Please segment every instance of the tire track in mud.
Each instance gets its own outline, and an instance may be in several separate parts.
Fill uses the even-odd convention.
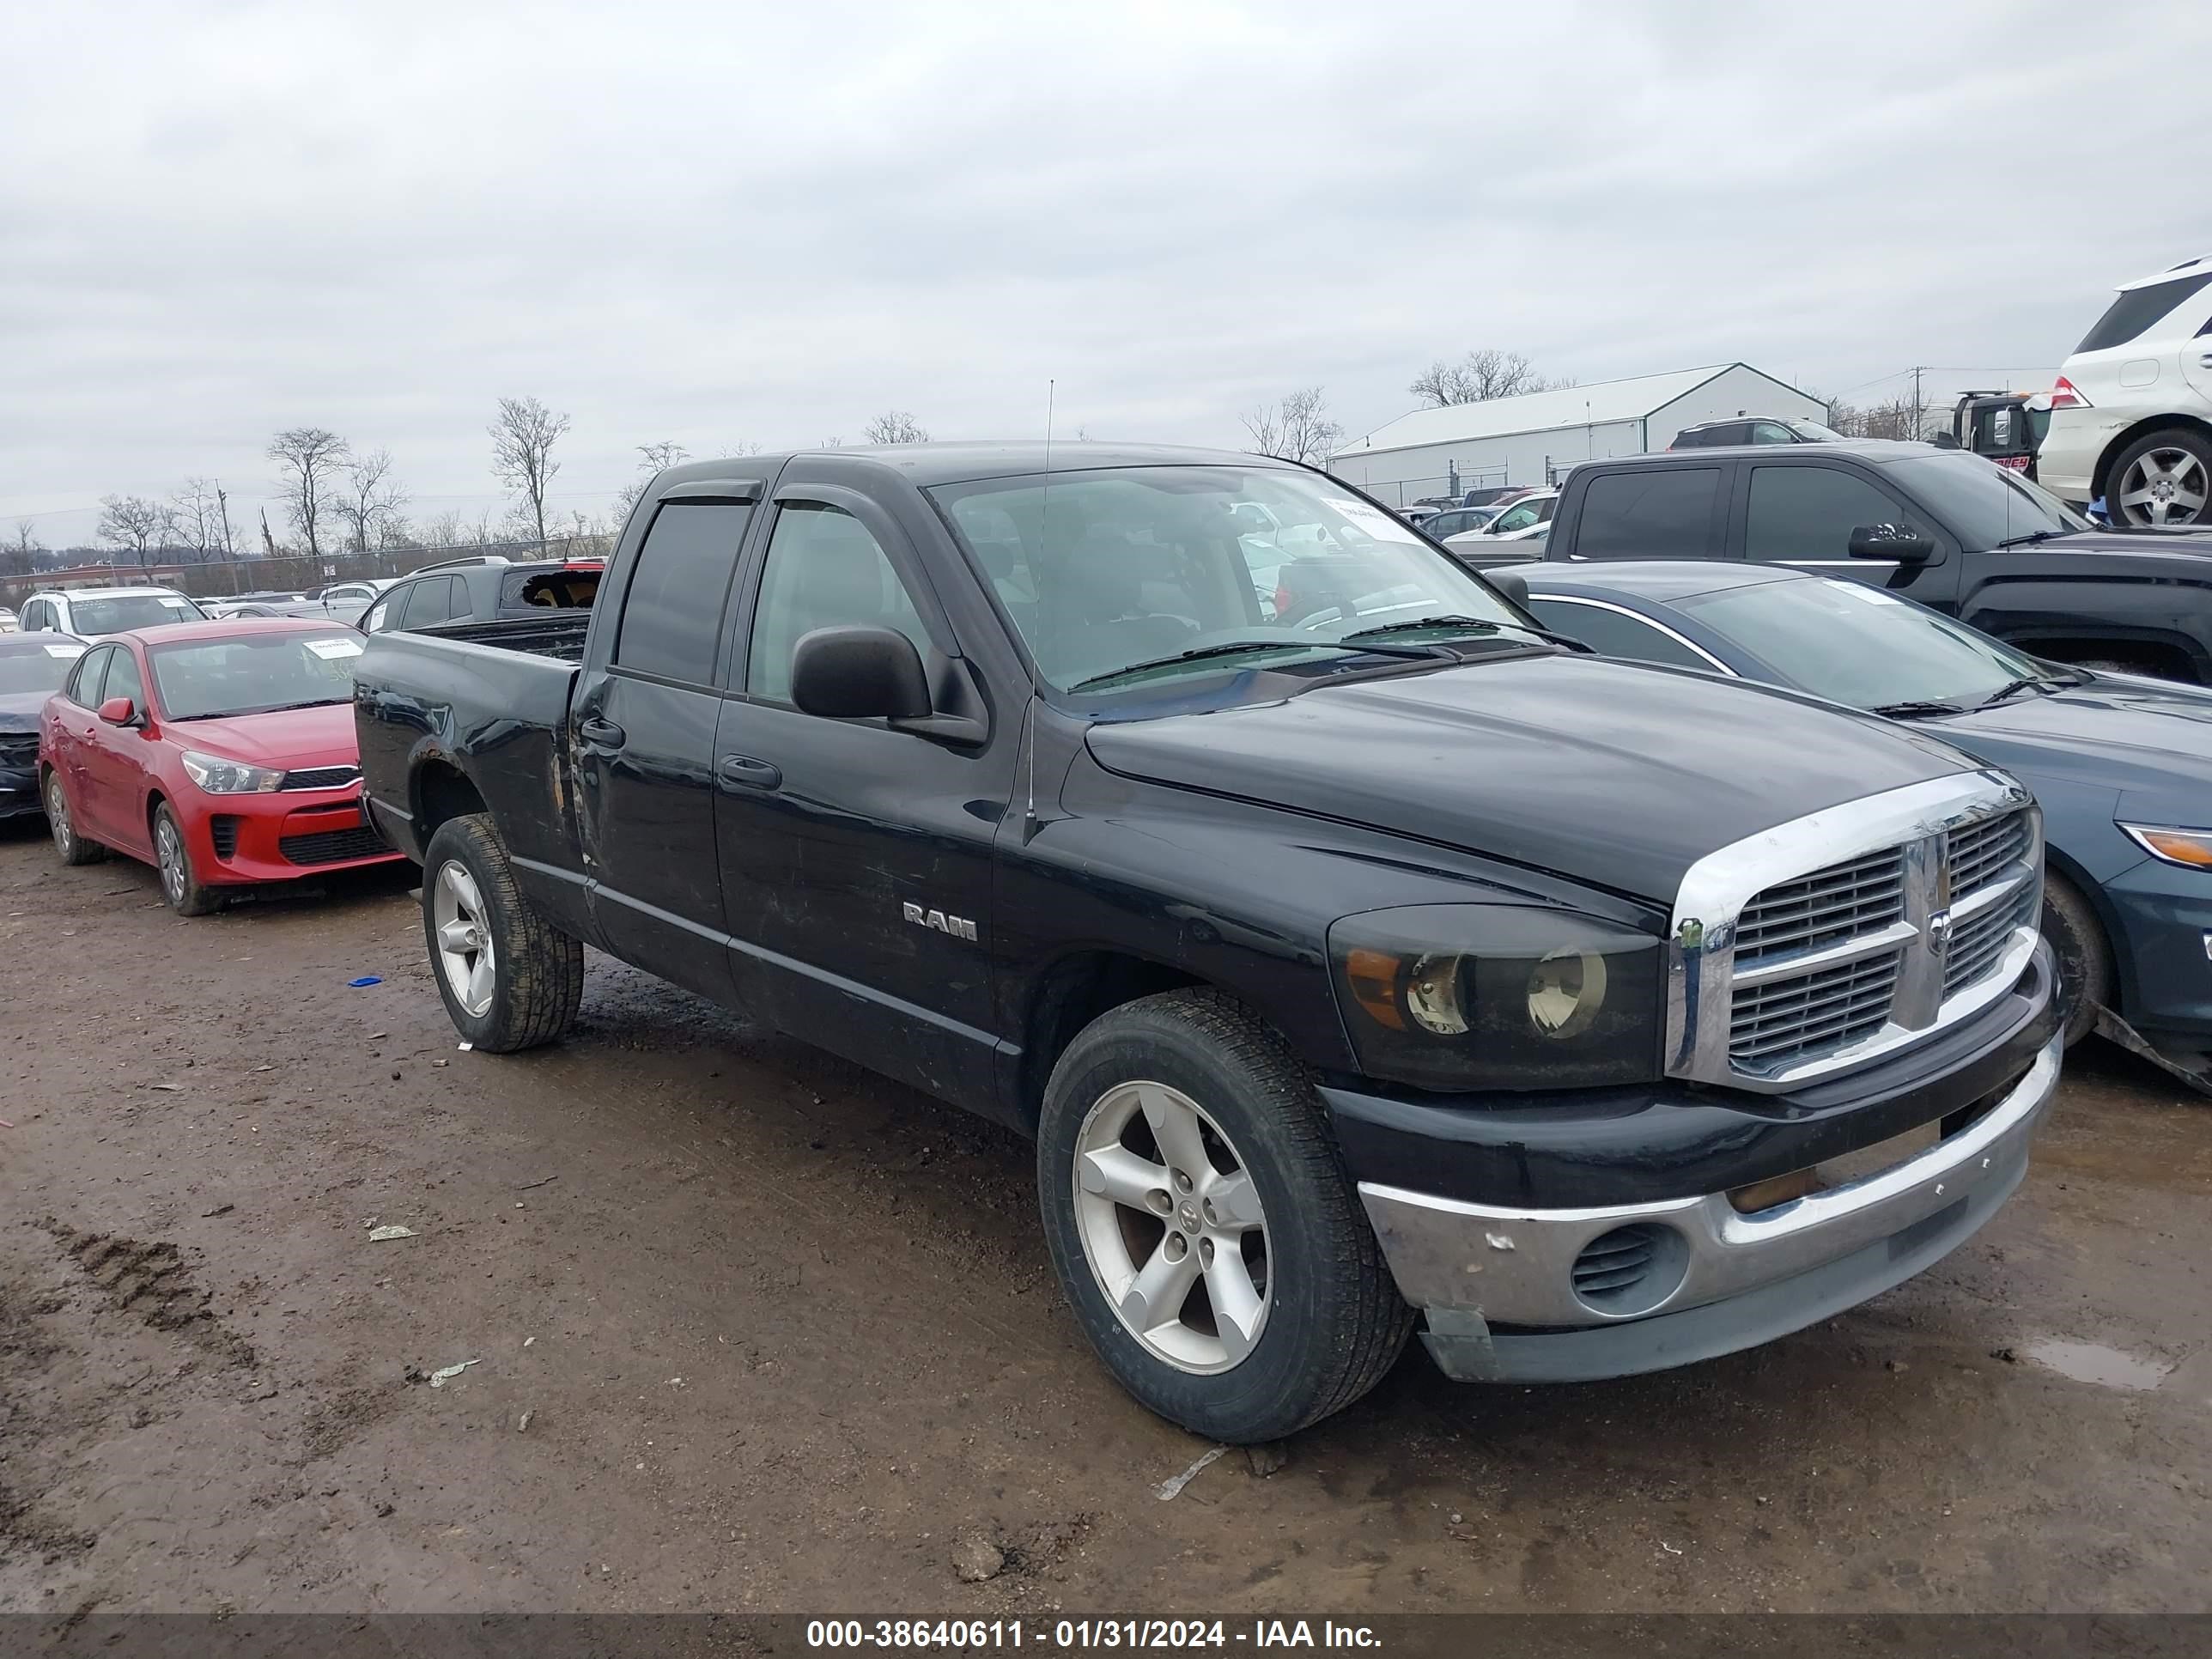
[[[223,1326],[209,1305],[213,1293],[199,1285],[174,1243],[137,1240],[113,1234],[80,1231],[49,1218],[40,1224],[105,1296],[111,1305],[157,1330],[180,1335],[195,1346],[228,1364],[250,1368],[258,1363],[253,1346]]]

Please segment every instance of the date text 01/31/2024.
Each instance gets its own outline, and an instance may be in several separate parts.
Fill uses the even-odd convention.
[[[805,1636],[809,1648],[962,1650],[1033,1648],[1046,1650],[1218,1649],[1235,1645],[1261,1649],[1307,1648],[1376,1649],[1382,1644],[1370,1626],[1299,1620],[1255,1620],[1247,1626],[1232,1626],[1224,1620],[1062,1619],[1050,1624],[1002,1620],[809,1620]]]

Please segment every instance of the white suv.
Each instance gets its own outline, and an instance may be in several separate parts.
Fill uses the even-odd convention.
[[[2078,505],[2101,497],[2115,526],[2140,528],[2212,525],[2212,255],[2122,286],[2116,300],[2066,362],[2051,392],[2050,427],[2037,452],[2035,477],[2045,488]]]
[[[17,623],[22,632],[55,631],[83,638],[94,638],[147,626],[206,620],[206,614],[190,598],[173,589],[155,586],[117,586],[54,590],[36,594],[25,602]]]

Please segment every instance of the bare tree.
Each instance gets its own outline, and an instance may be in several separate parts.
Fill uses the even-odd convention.
[[[872,445],[889,445],[929,442],[930,434],[910,413],[896,410],[887,410],[869,422],[864,428],[864,441]]]
[[[460,545],[466,534],[465,521],[458,512],[448,510],[424,522],[419,532],[422,544],[427,547],[438,548]]]
[[[570,428],[568,415],[552,413],[537,398],[500,399],[498,418],[488,429],[495,442],[493,471],[501,483],[518,496],[516,518],[532,531],[541,549],[546,539],[546,498],[550,480],[559,471],[559,463],[551,459],[552,446]]]
[[[346,441],[325,428],[305,427],[283,430],[272,439],[266,453],[280,468],[279,486],[287,515],[305,542],[307,555],[320,557],[319,529],[331,507],[333,492],[351,453]]]
[[[197,477],[188,478],[169,500],[168,510],[176,537],[198,563],[222,557],[226,552],[223,504],[220,490],[211,480]]]
[[[1286,393],[1279,405],[1261,404],[1240,417],[1253,441],[1251,452],[1315,465],[1323,465],[1344,437],[1342,425],[1327,417],[1324,389],[1316,385]]]
[[[1442,407],[1462,404],[1559,388],[1571,382],[1552,380],[1536,374],[1530,360],[1522,354],[1491,349],[1472,349],[1457,363],[1439,360],[1416,377],[1407,390],[1423,399],[1425,406]]]
[[[1846,434],[1876,439],[1917,440],[1924,435],[1922,427],[1923,411],[1916,407],[1911,398],[1900,397],[1855,413],[1854,429]]]
[[[635,446],[641,459],[639,473],[617,494],[613,512],[617,526],[626,521],[653,477],[666,468],[681,464],[690,457],[687,447],[672,441],[663,441]]]
[[[366,552],[389,544],[395,532],[404,529],[399,510],[407,499],[392,477],[392,460],[387,450],[380,447],[349,460],[343,470],[342,486],[331,502],[331,511],[345,527],[354,550]]]
[[[0,569],[12,574],[28,574],[36,568],[36,556],[45,550],[28,520],[18,520],[4,547],[0,545]]]
[[[153,562],[149,555],[167,538],[171,528],[171,510],[163,503],[137,496],[112,495],[100,498],[101,514],[95,531],[99,540],[130,552],[134,562],[142,566]]]

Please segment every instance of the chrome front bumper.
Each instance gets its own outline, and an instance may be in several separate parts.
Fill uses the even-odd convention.
[[[1745,1215],[1720,1194],[1613,1208],[1539,1211],[1498,1208],[1364,1182],[1359,1192],[1402,1294],[1428,1315],[1428,1344],[1449,1375],[1494,1380],[1572,1380],[1658,1369],[1754,1345],[1829,1316],[1920,1272],[1978,1230],[2024,1176],[2029,1139],[2056,1092],[2063,1042],[2055,1036],[2006,1095],[1964,1131],[1863,1179]],[[1644,1302],[1595,1305],[1577,1291],[1573,1267],[1587,1246],[1616,1229],[1641,1225],[1656,1240],[1658,1280]]]

